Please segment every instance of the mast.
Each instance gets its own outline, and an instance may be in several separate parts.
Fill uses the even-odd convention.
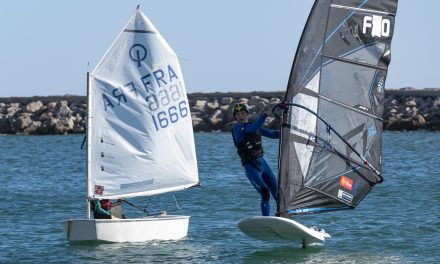
[[[90,75],[88,71],[87,74],[87,116],[86,137],[86,167],[86,187],[87,197],[86,215],[87,219],[90,219],[90,206],[90,199],[89,180],[89,176],[90,168],[89,164],[90,164],[89,160],[89,156],[90,150],[89,152],[90,140],[89,132],[91,121],[90,123],[91,117],[91,109],[90,88]]]
[[[284,96],[284,101],[288,101],[289,92],[289,88],[291,81],[296,61],[299,56],[300,48],[300,44],[305,37],[306,32],[306,28],[310,21],[312,17],[313,12],[317,5],[319,1],[315,1],[312,7],[306,22],[297,47],[292,65],[287,87],[286,92]],[[281,157],[282,153],[283,135],[285,133],[280,133],[279,145],[278,158],[279,156],[278,163],[278,188],[277,209],[277,213],[279,216],[286,217],[284,205],[280,201],[279,196],[280,198],[280,190],[282,190],[281,185],[281,171],[282,161]],[[284,121],[287,116],[286,111],[283,111],[283,115],[280,117],[282,118],[280,126],[280,130],[282,131]]]

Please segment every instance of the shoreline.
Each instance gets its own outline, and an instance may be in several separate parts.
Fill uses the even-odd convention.
[[[63,134],[84,133],[87,102],[86,96],[70,95],[58,96],[7,97],[0,97],[0,134],[35,134],[39,135],[50,134]],[[284,92],[257,92],[195,93],[188,94],[188,98],[190,107],[193,126],[195,132],[209,132],[230,131],[234,121],[232,114],[232,105],[236,103],[244,103],[249,105],[249,111],[251,115],[257,114],[278,104],[284,96]],[[440,131],[440,88],[415,89],[409,88],[401,89],[386,89],[384,101],[384,130],[395,131],[412,131],[416,130],[431,131]],[[271,128],[279,127],[279,120],[269,115],[264,126]]]

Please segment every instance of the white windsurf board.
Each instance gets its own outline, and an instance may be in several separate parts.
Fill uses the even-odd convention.
[[[252,238],[269,241],[297,241],[303,244],[304,247],[307,244],[323,242],[331,236],[322,230],[307,227],[291,219],[281,217],[269,216],[257,216],[245,218],[239,221],[238,226],[241,231]]]

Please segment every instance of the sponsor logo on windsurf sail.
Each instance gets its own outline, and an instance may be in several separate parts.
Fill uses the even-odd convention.
[[[371,34],[372,37],[389,37],[391,33],[391,21],[388,19],[381,16],[375,15],[371,16],[365,16],[363,20],[363,31],[362,29],[363,34]]]
[[[353,195],[350,194],[342,190],[339,190],[338,193],[338,198],[340,198],[340,199],[349,203],[351,203],[353,199]]]
[[[351,191],[352,189],[353,184],[353,180],[350,179],[345,176],[341,176],[340,179],[340,185],[346,189]]]
[[[368,111],[368,108],[364,106],[360,105],[358,108],[361,110],[366,111]]]
[[[355,181],[353,185],[352,191],[352,195],[355,196],[358,194],[359,187],[360,185],[359,181]]]
[[[377,78],[376,92],[377,91],[378,93],[382,93],[384,92],[385,76],[381,75]]]
[[[301,209],[289,210],[289,213],[302,214],[306,213],[310,213],[314,211],[313,209],[309,208],[299,208]]]
[[[376,130],[375,126],[372,126],[368,128],[368,136],[371,137],[376,135],[377,134],[377,130]]]

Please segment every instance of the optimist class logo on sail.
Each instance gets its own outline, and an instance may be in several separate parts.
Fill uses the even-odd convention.
[[[128,98],[133,98],[126,93],[131,93],[138,97],[141,88],[146,95],[142,96],[147,104],[147,108],[151,113],[151,120],[155,127],[156,131],[163,129],[190,115],[186,98],[186,93],[181,78],[176,74],[180,72],[180,68],[171,64],[155,66],[158,68],[147,69],[144,62],[147,57],[147,50],[142,44],[134,44],[129,49],[128,54],[131,61],[133,61],[140,75],[139,78],[117,88],[112,89],[111,95],[103,93],[103,103],[105,112],[110,109],[115,110],[116,107],[128,102]],[[142,73],[146,71],[146,74]]]

